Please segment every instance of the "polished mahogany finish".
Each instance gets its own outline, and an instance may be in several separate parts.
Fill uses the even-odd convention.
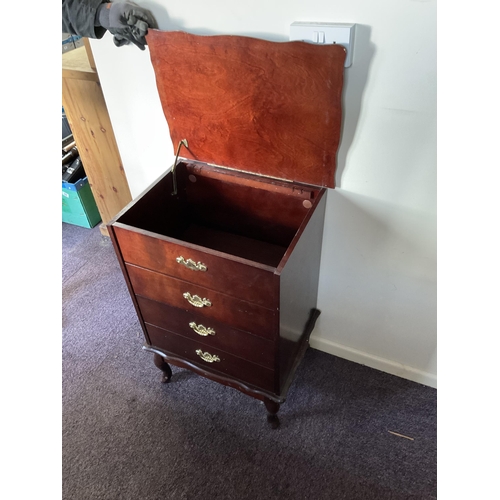
[[[162,377],[161,381],[162,383],[166,383],[170,382],[172,375],[172,371],[169,365],[165,362],[164,357],[156,353],[154,353],[154,357],[153,358],[155,366],[158,368],[162,371]]]
[[[214,320],[205,318],[195,312],[171,307],[162,303],[136,296],[145,322],[195,340],[209,348],[216,348],[271,369],[274,369],[274,342],[261,337],[262,331],[258,330],[250,333],[235,329],[228,325]]]
[[[206,371],[220,372],[231,376],[241,381],[261,388],[270,391],[274,391],[275,380],[274,371],[256,364],[250,362],[243,358],[234,356],[213,347],[209,347],[202,343],[196,340],[192,340],[161,329],[153,325],[145,324],[153,345],[163,350],[167,353],[171,353],[188,360],[203,367]],[[207,353],[211,356],[215,357],[216,361],[205,361],[202,355]]]
[[[109,223],[109,232],[144,333],[146,351],[154,353],[154,362],[168,382],[171,377],[170,363],[236,389],[265,403],[271,427],[279,426],[277,414],[303,356],[319,312],[316,307],[327,186],[334,186],[335,157],[340,135],[340,108],[345,50],[339,46],[319,46],[300,42],[276,43],[244,37],[221,36],[207,37],[150,30],[148,41],[162,104],[174,144],[186,138],[189,144],[175,168],[175,183],[172,171],[166,172]]]
[[[171,196],[171,173],[161,177],[152,188],[129,205],[110,226],[110,232],[144,330],[147,347],[168,362],[184,367],[264,401],[275,413],[269,412],[269,424],[277,425],[277,413],[304,352],[317,315],[316,300],[326,190],[289,184],[287,193],[282,185],[274,193],[271,181],[256,183],[253,175],[239,173],[236,177],[243,182],[216,180],[218,197],[196,197],[193,186],[213,182],[215,167],[195,165],[183,162],[178,165],[179,187],[177,196]],[[245,205],[262,223],[240,227],[228,216],[212,220],[213,211],[236,214]],[[190,326],[190,322],[215,330],[215,336],[199,337]],[[159,223],[160,215],[166,217],[172,207],[180,220]],[[207,362],[197,354],[197,350],[217,356],[221,361]],[[178,262],[180,255],[191,259],[191,268]],[[201,302],[194,305],[184,297],[187,293]],[[185,180],[196,170],[197,182]],[[264,199],[267,213],[258,204]],[[169,370],[157,364],[167,377]],[[154,215],[150,217],[149,207],[155,207]],[[205,199],[206,207],[199,199]]]
[[[149,269],[160,272],[185,281],[194,282],[200,285],[225,290],[229,293],[242,297],[246,300],[265,306],[274,292],[273,277],[273,269],[265,266],[244,264],[236,259],[229,259],[205,248],[201,251],[199,247],[195,247],[185,242],[182,246],[168,238],[158,235],[132,232],[118,224],[115,227],[115,233],[121,248],[124,261]],[[189,269],[175,260],[180,256],[204,264],[207,269],[201,272]]]
[[[277,43],[254,38],[237,36],[199,36],[181,32],[168,32],[149,30],[147,38],[158,89],[174,147],[183,139],[188,139],[189,148],[183,152],[187,158],[255,173],[262,175],[320,186],[334,187],[336,156],[341,130],[341,99],[346,51],[342,45],[318,45],[302,42]]]
[[[237,299],[231,296],[190,283],[185,282],[156,272],[127,264],[127,272],[136,294],[171,305],[178,308],[185,308],[207,319],[213,319],[226,323],[231,326],[267,337],[272,336],[269,332],[273,330],[274,311],[252,303]],[[207,300],[211,305],[194,306],[184,295],[186,293]],[[270,307],[276,305],[271,303]]]

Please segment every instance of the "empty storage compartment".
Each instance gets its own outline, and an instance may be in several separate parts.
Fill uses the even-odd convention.
[[[276,268],[279,264],[308,213],[315,208],[319,190],[310,186],[278,181],[202,164],[181,162],[176,166],[175,173],[178,194],[173,194],[173,176],[171,172],[163,176],[122,213],[117,222],[139,229],[231,255]]]

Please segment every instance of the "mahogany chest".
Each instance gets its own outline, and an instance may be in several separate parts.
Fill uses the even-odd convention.
[[[327,187],[334,187],[335,164],[341,129],[341,104],[345,48],[335,45],[320,46],[303,42],[277,43],[241,36],[198,36],[185,33],[150,30],[147,38],[159,94],[177,156],[173,166],[109,222],[109,232],[143,330],[146,351],[151,351],[166,383],[171,379],[170,363],[239,390],[266,403],[269,423],[275,428],[279,422],[277,412],[286,395],[319,313],[316,303]]]

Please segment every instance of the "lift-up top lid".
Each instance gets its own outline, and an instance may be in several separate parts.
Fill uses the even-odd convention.
[[[189,147],[181,150],[182,157],[266,176],[320,186],[335,187],[336,158],[341,128],[341,103],[345,50],[341,45],[317,45],[304,42],[272,42],[243,36],[202,36],[179,32],[148,31],[147,39],[160,97],[174,147],[183,139],[187,139]]]

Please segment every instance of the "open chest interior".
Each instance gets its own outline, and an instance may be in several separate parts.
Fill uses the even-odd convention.
[[[276,181],[231,171],[223,173],[215,167],[182,162],[176,166],[177,194],[173,196],[172,173],[165,175],[116,221],[132,227],[253,261],[271,267],[277,267],[310,211],[314,210],[320,189],[312,186]]]

